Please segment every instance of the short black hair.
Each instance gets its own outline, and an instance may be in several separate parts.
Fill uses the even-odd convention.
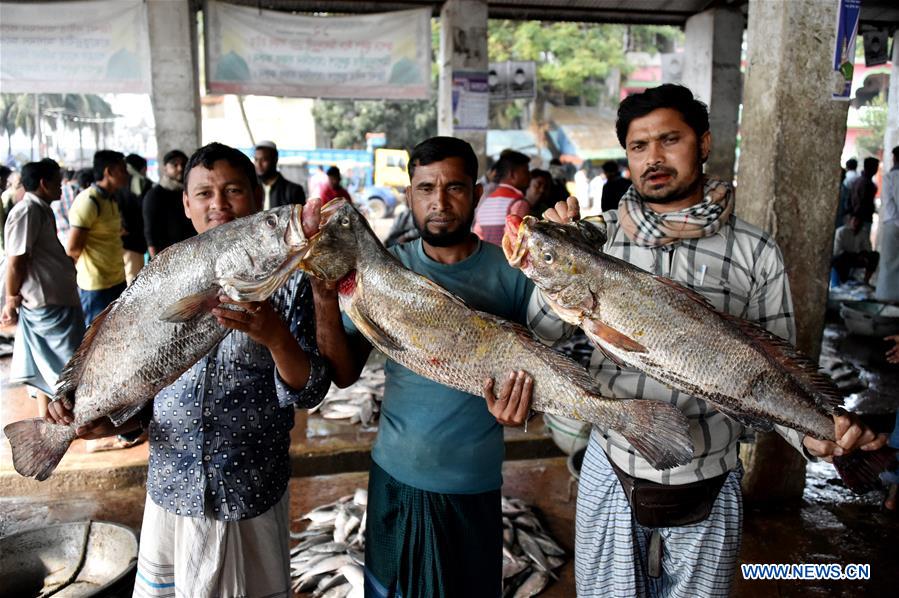
[[[880,162],[878,158],[872,157],[868,157],[864,159],[863,168],[865,172],[875,173],[879,167]]]
[[[52,159],[46,158],[39,161],[27,163],[22,169],[21,174],[21,182],[26,191],[33,192],[39,190],[41,181],[52,181],[56,176],[60,176],[60,165]]]
[[[0,165],[0,178],[4,179],[5,180],[6,179],[11,175],[12,171],[11,169],[5,166]],[[0,189],[1,192],[3,190],[1,189]]]
[[[341,174],[339,168],[336,166],[332,166],[328,168],[326,172],[327,176],[331,177],[332,176],[340,178]]]
[[[532,169],[530,172],[531,179],[538,178],[543,178],[548,182],[552,182],[552,176],[550,172],[546,170],[540,169]]]
[[[124,162],[124,155],[119,152],[111,150],[99,150],[94,154],[93,161],[93,171],[94,181],[98,181],[103,180],[105,169],[113,167],[117,164]]]
[[[894,160],[899,160],[899,146],[896,146],[891,150]]]
[[[658,109],[667,108],[678,111],[696,135],[698,139],[709,130],[709,115],[707,105],[696,99],[688,88],[680,85],[670,84],[664,84],[639,93],[630,95],[620,103],[617,114],[616,129],[617,137],[621,146],[626,148],[626,138],[629,126],[633,120],[645,116]]]
[[[620,174],[620,167],[618,163],[614,160],[610,160],[602,163],[602,171],[608,175],[611,174]]]
[[[136,154],[132,153],[125,156],[125,162],[137,171],[139,172],[147,167],[147,160]]]
[[[501,181],[511,174],[515,168],[528,167],[530,163],[530,158],[524,154],[516,151],[507,149],[502,152],[495,165],[496,180]]]
[[[846,169],[849,170],[856,170],[858,166],[858,162],[856,158],[851,158],[846,161]]]
[[[463,161],[465,174],[470,177],[473,185],[478,179],[478,159],[473,149],[469,143],[461,139],[447,136],[435,136],[419,143],[412,150],[408,164],[408,173],[411,179],[417,166],[424,166],[450,158],[459,158]]]
[[[260,186],[253,162],[242,152],[234,148],[217,142],[214,142],[200,148],[190,156],[184,170],[183,180],[186,190],[191,169],[198,166],[211,170],[215,162],[222,160],[226,161],[233,167],[243,172],[250,183],[251,189],[255,191]]]
[[[186,163],[189,157],[182,151],[177,149],[173,149],[166,153],[163,158],[163,165],[168,164],[180,159]]]
[[[77,172],[76,177],[78,185],[81,189],[85,189],[89,187],[93,184],[94,180],[93,170],[88,168],[84,168]]]

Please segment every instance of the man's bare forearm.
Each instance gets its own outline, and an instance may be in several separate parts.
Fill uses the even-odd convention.
[[[359,379],[370,349],[366,342],[363,346],[354,345],[344,330],[336,294],[333,290],[325,288],[323,283],[315,282],[313,286],[316,320],[316,334],[319,351],[330,363],[334,373],[334,383],[341,388],[345,388]]]

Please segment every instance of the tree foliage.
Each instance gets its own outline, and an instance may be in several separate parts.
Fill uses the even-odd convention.
[[[882,95],[873,99],[863,110],[861,119],[869,132],[858,137],[856,141],[859,158],[863,159],[870,156],[879,157],[882,150],[887,124],[887,105]]]
[[[38,99],[41,116],[41,126],[46,126],[55,132],[58,122],[57,114],[66,126],[80,127],[82,122],[87,124],[97,137],[104,123],[99,120],[112,118],[115,116],[109,103],[99,96],[92,94],[39,94]],[[35,94],[13,94],[5,93],[0,95],[0,130],[7,135],[7,153],[11,152],[11,138],[18,130],[30,137],[36,134],[35,111]]]
[[[364,148],[366,144],[366,132],[384,132],[387,136],[387,146],[395,148],[410,148],[420,141],[436,134],[436,92],[430,100],[410,101],[403,102],[380,100],[343,100],[317,101],[313,109],[313,113],[318,129],[331,139],[331,146],[335,148]]]

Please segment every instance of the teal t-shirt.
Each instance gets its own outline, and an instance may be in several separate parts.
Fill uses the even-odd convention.
[[[377,464],[400,482],[427,491],[448,494],[468,494],[486,492],[500,488],[502,484],[501,468],[504,455],[503,429],[489,412],[482,397],[462,392],[424,378],[389,359],[385,367],[386,380],[378,436],[371,455]],[[525,325],[529,299],[535,287],[519,270],[510,267],[498,246],[481,242],[473,254],[461,262],[449,265],[439,263],[426,256],[420,239],[389,249],[406,267],[440,285],[461,298],[473,308]],[[358,331],[345,314],[344,324],[347,331],[354,334]]]

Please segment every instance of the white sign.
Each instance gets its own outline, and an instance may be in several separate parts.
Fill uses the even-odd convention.
[[[304,16],[233,5],[210,0],[205,9],[206,76],[209,92],[306,97],[393,99],[427,99],[430,94],[431,57],[430,8],[369,15],[330,17]]]
[[[36,3],[0,3],[0,86],[5,93],[150,93],[150,59],[146,5],[142,0],[95,0],[78,2]]]
[[[489,99],[488,72],[480,71],[453,71],[452,101],[453,115],[453,127],[455,131],[481,131],[488,129],[489,105]]]
[[[491,101],[504,101],[512,99],[532,99],[536,97],[536,65],[534,61],[507,61],[489,64],[488,79]]]

